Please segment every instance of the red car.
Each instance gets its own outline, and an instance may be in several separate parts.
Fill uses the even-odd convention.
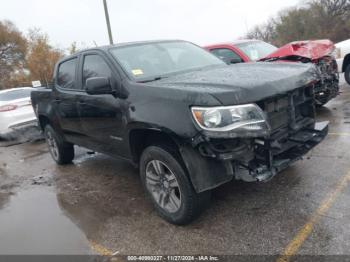
[[[306,63],[311,63],[315,64],[319,71],[320,75],[320,81],[315,87],[315,93],[316,105],[320,106],[325,104],[331,99],[338,95],[339,91],[339,77],[336,60],[333,55],[335,48],[334,44],[329,40],[296,41],[285,45],[280,48],[278,48],[268,43],[258,40],[238,40],[228,43],[218,44],[207,46],[204,48],[220,58],[224,61],[229,64],[244,62],[250,62],[261,61],[269,62],[280,61],[284,62],[288,61]]]

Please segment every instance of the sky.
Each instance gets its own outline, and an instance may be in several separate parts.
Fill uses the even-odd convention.
[[[202,45],[233,40],[245,35],[247,31],[255,25],[266,22],[268,18],[275,15],[278,11],[298,4],[301,0],[185,0],[107,0],[114,42],[123,42],[162,39],[183,39]],[[29,28],[37,27],[49,35],[51,44],[62,49],[66,48],[73,42],[77,42],[78,47],[88,47],[108,44],[108,37],[102,0],[0,0],[0,19],[12,20],[21,31],[27,32]]]

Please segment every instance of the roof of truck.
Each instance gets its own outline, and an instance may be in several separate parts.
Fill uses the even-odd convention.
[[[89,48],[82,50],[79,51],[72,55],[75,55],[81,52],[87,51],[90,50],[97,50],[95,49],[107,50],[111,48],[117,47],[121,47],[134,45],[138,45],[155,43],[174,42],[187,42],[189,41],[174,39],[172,39],[167,40],[156,40],[138,41],[128,42],[118,43],[111,45],[106,45]]]
[[[111,45],[107,45],[94,47],[88,48],[81,50],[80,50],[73,54],[66,56],[60,60],[59,61],[69,60],[72,57],[74,57],[83,52],[89,51],[92,50],[103,50],[105,51],[112,48],[124,47],[127,46],[138,45],[154,43],[174,42],[188,42],[188,41],[176,39],[170,39],[166,40],[155,40],[139,41],[127,42],[119,43]]]
[[[114,44],[112,45],[107,45],[99,47],[102,49],[108,49],[114,47],[121,47],[133,45],[138,45],[154,43],[172,42],[188,42],[188,41],[176,39],[170,39],[166,40],[155,40],[139,41],[127,42]]]

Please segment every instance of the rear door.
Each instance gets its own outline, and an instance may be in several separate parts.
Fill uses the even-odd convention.
[[[79,117],[78,111],[77,102],[78,95],[82,93],[82,88],[77,79],[77,73],[79,58],[80,57],[76,56],[63,61],[58,65],[57,70],[55,82],[54,103],[57,110],[58,118],[59,123],[64,132],[68,139],[70,138],[74,139],[81,136],[82,130],[81,123]]]
[[[120,80],[119,75],[107,58],[102,52],[94,51],[90,52],[87,52],[82,55],[79,70],[79,76],[84,92],[79,95],[78,104],[78,108],[84,134],[89,137],[89,141],[93,142],[97,151],[110,153],[112,154],[121,156],[122,150],[121,150],[124,138],[123,139],[125,128],[125,117],[123,117],[123,109],[124,99],[117,98],[112,95],[88,95],[85,91],[86,80],[91,77],[105,77],[109,78],[113,88]]]

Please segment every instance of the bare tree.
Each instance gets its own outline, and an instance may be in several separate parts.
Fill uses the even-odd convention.
[[[254,27],[245,37],[261,39],[279,46],[289,42],[297,40],[318,39],[330,39],[336,42],[349,38],[350,34],[350,0],[308,0],[303,4],[281,11],[272,19],[270,19],[268,23]]]
[[[248,32],[247,37],[249,39],[259,39],[264,41],[273,43],[275,39],[275,23],[274,19],[270,19],[267,23],[259,26],[255,26],[253,29]]]
[[[348,0],[314,0],[310,2],[310,5],[322,6],[326,12],[330,17],[349,16],[350,8],[350,1]]]
[[[53,74],[54,67],[56,63],[63,55],[63,51],[55,48],[50,45],[48,36],[37,29],[33,29],[29,31],[28,50],[28,54],[26,58],[26,66],[30,73],[30,78],[33,80],[40,80],[43,84],[47,85],[51,82]]]

